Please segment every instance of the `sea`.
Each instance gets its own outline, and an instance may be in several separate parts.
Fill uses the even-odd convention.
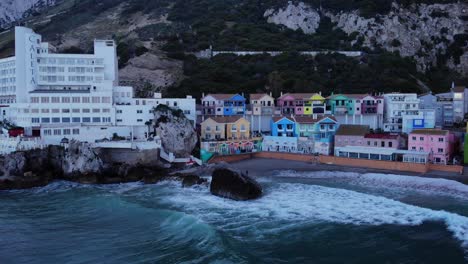
[[[207,185],[184,188],[176,181],[166,181],[150,185],[135,183],[104,185],[89,185],[60,181],[39,188],[0,192],[0,263],[211,263],[468,263],[468,187],[456,181],[381,174],[362,174],[330,171],[312,172],[279,171],[257,178],[264,189],[264,195],[255,201],[233,201],[211,195]]]

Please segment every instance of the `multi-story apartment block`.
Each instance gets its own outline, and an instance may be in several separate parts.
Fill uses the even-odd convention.
[[[287,93],[280,96],[277,100],[277,106],[281,109],[281,114],[290,115],[324,115],[326,110],[325,99],[324,97],[317,93]]]
[[[116,48],[114,41],[110,40],[94,40],[94,54],[58,54],[50,53],[47,43],[42,42],[42,37],[30,29],[22,27],[15,27],[15,56],[0,60],[0,75],[1,82],[0,95],[0,118],[23,128],[26,136],[40,137],[48,144],[57,144],[64,138],[93,142],[98,139],[111,138],[113,134],[134,138],[144,138],[149,136],[146,123],[152,119],[151,108],[163,102],[160,98],[146,99],[133,98],[133,88],[118,86],[119,82]],[[184,112],[195,120],[195,99],[188,98],[175,100],[179,106],[184,108]]]
[[[446,93],[442,93],[434,95],[431,93],[424,94],[419,96],[420,102],[420,109],[431,109],[435,110],[435,125],[438,127],[449,127],[453,126],[455,120],[454,117],[454,112],[453,93],[450,92]]]
[[[468,111],[468,89],[462,86],[455,86],[457,87],[452,87],[451,92],[453,95],[453,107],[454,121],[455,123],[459,123],[463,122],[465,113],[467,113]]]
[[[385,110],[384,117],[384,131],[389,132],[397,132],[410,133],[413,129],[428,128],[435,128],[435,110],[431,109],[419,109],[420,100],[418,99],[416,94],[391,93],[384,95]]]
[[[447,130],[431,129],[418,129],[411,132],[408,137],[408,150],[424,152],[429,153],[429,161],[435,163],[446,164],[452,159],[453,155],[454,146],[453,145],[455,142],[455,136]]]
[[[244,115],[246,110],[246,101],[245,97],[239,94],[208,94],[207,96],[203,95],[202,102],[202,115],[207,116],[214,115],[221,116]]]

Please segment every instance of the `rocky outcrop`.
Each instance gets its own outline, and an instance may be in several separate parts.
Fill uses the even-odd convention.
[[[139,159],[138,163],[116,161],[106,152],[101,153],[101,150],[91,148],[89,144],[71,141],[66,148],[59,146],[50,146],[44,149],[39,149],[27,151],[19,151],[4,156],[0,156],[0,190],[5,189],[13,189],[28,188],[45,185],[54,180],[61,179],[89,184],[97,183],[102,184],[140,181],[141,180],[147,183],[155,183],[168,177],[167,169],[163,167],[160,163],[155,163],[151,158],[144,162],[144,159]]]
[[[182,187],[191,187],[195,185],[199,185],[203,184],[207,182],[207,180],[196,175],[184,175],[186,176],[181,176],[182,180]]]
[[[30,13],[36,10],[53,5],[58,1],[54,0],[2,0],[0,3],[0,28],[12,23],[26,16]]]
[[[224,168],[220,169],[216,169],[213,173],[210,188],[210,192],[215,195],[218,196],[235,200],[247,200],[259,198],[262,194],[262,188],[258,182],[247,176],[232,170]]]
[[[125,67],[119,70],[120,81],[124,84],[129,85],[134,87],[138,90],[142,91],[145,83],[149,83],[154,87],[160,89],[176,84],[181,80],[181,76],[183,76],[182,62],[166,58],[162,55],[158,55],[150,53],[146,53],[138,57],[132,58]]]
[[[273,9],[269,9],[264,13],[264,17],[266,17],[268,22],[279,25],[283,25],[289,28],[294,30],[301,29],[304,33],[309,34],[315,33],[318,27],[319,27],[320,17],[319,13],[314,9],[307,5],[302,2],[296,3],[289,1],[287,6],[285,8],[281,8],[277,10]]]
[[[314,34],[322,15],[328,18],[349,35],[355,35],[353,43],[360,42],[363,46],[374,49],[379,47],[391,52],[398,51],[402,56],[414,58],[420,71],[425,71],[437,62],[437,55],[445,54],[457,35],[466,34],[467,24],[466,20],[468,4],[461,2],[449,4],[414,4],[407,7],[403,7],[394,2],[389,13],[369,18],[361,17],[358,10],[347,12],[339,12],[322,9],[319,16],[319,11],[302,2],[296,3],[289,1],[286,7],[277,10],[271,9],[267,10],[264,15],[268,22],[282,25],[295,30],[301,28],[305,33]],[[467,60],[462,57],[457,63],[449,59],[446,65],[464,74],[468,68]],[[464,53],[468,52],[468,47],[465,47]]]
[[[178,158],[190,157],[191,154],[197,143],[198,138],[193,126],[189,119],[187,119],[181,110],[168,107],[168,106],[160,104],[155,110],[154,126],[156,130],[156,134],[160,136],[163,149],[169,153],[173,153]]]

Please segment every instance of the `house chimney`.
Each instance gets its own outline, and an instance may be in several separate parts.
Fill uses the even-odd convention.
[[[320,90],[319,93],[320,97],[322,94],[322,92]]]
[[[271,97],[272,97],[272,93],[271,90],[269,94],[270,96]]]
[[[280,95],[280,97],[283,96],[283,92],[281,90]]]
[[[205,97],[205,93],[203,91],[202,96],[203,99]]]
[[[452,89],[455,88],[455,84],[453,80],[451,86]]]

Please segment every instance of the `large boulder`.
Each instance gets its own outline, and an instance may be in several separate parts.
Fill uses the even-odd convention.
[[[198,139],[196,132],[189,119],[186,118],[183,112],[179,109],[175,109],[161,104],[155,110],[155,124],[156,134],[160,136],[162,145],[165,151],[169,153],[172,153],[177,157],[185,158],[190,156],[197,143]]]
[[[218,196],[235,200],[247,200],[259,198],[262,194],[262,188],[258,182],[247,176],[229,169],[223,168],[214,170],[212,177],[212,181],[210,187],[210,192],[215,195]]]
[[[191,187],[195,185],[199,185],[203,184],[207,182],[207,180],[196,175],[183,175],[185,176],[181,176],[182,180],[182,187]]]

